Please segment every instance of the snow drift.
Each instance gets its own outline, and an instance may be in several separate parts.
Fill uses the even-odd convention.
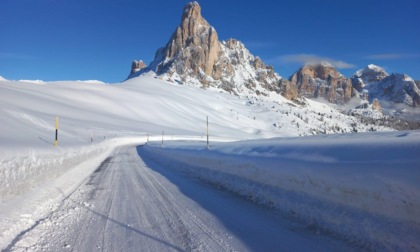
[[[310,228],[332,233],[339,237],[352,241],[366,248],[377,250],[415,250],[420,248],[418,240],[420,233],[420,166],[420,131],[410,132],[356,134],[246,141],[227,143],[213,143],[209,151],[204,143],[180,142],[164,143],[163,148],[157,143],[149,144],[144,148],[139,148],[140,155],[147,160],[158,160],[166,166],[184,170],[206,181],[246,197],[254,202],[278,209],[284,214],[308,223]]]

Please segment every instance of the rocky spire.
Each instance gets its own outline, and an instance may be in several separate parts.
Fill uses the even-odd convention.
[[[274,71],[273,67],[265,65],[259,57],[254,57],[246,48],[244,44],[235,39],[220,42],[216,30],[201,16],[201,6],[196,2],[192,2],[185,5],[181,18],[181,22],[172,35],[165,47],[161,48],[156,52],[155,59],[150,63],[149,67],[130,75],[129,78],[137,76],[147,71],[153,71],[160,76],[165,76],[167,80],[171,80],[180,83],[188,83],[200,86],[204,88],[211,86],[222,89],[228,92],[238,94],[247,94],[268,95],[269,92],[276,92],[280,94],[285,94],[289,99],[293,99],[297,97],[297,89],[286,80],[282,81],[282,78]]]
[[[201,15],[201,6],[196,2],[192,2],[187,4],[184,8],[181,20],[181,24],[176,29],[166,47],[165,54],[165,58],[169,59],[179,57],[185,57],[186,60],[185,65],[189,66],[195,74],[201,69],[208,75],[212,76],[213,67],[218,58],[220,50],[220,45],[217,33]]]

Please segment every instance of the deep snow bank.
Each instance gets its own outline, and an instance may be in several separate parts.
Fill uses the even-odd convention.
[[[275,207],[287,215],[308,223],[309,227],[331,232],[340,237],[354,241],[369,248],[391,250],[415,250],[420,248],[418,237],[420,237],[420,184],[420,131],[404,132],[337,135],[250,141],[229,143],[214,143],[208,151],[203,143],[183,142],[165,143],[162,149],[159,144],[149,144],[143,148],[138,148],[141,156],[168,166],[185,170],[207,181],[247,197],[255,202]]]
[[[62,175],[69,170],[89,160],[100,157],[104,160],[116,146],[134,143],[144,142],[147,137],[139,137],[135,138],[118,138],[106,140],[96,144],[88,144],[63,148],[34,149],[11,156],[5,155],[2,157],[0,154],[0,179],[1,183],[0,192],[0,203],[16,196],[18,196],[45,183],[50,182]]]
[[[11,243],[13,239],[28,230],[40,220],[57,208],[61,201],[69,195],[99,166],[101,162],[107,158],[116,147],[123,145],[134,145],[142,143],[146,140],[145,136],[135,138],[119,138],[106,140],[101,143],[68,148],[59,148],[48,151],[44,149],[36,150],[32,150],[30,154],[23,153],[10,159],[0,159],[0,179],[1,183],[0,190],[0,248],[4,249]]]

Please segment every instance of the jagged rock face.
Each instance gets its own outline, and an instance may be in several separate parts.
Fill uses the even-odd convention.
[[[403,103],[410,106],[415,106],[420,103],[420,90],[415,83],[413,79],[408,76],[404,74],[392,74],[384,79],[377,85],[376,90],[379,91],[376,95],[379,98],[392,101],[396,103]],[[375,93],[370,91],[369,94],[373,94]]]
[[[281,77],[275,73],[273,67],[265,65],[259,57],[254,57],[245,47],[243,43],[235,39],[229,39],[229,40],[221,42],[221,47],[222,53],[214,68],[215,72],[215,76],[211,76],[216,80],[220,80],[220,87],[228,91],[237,92],[249,92],[259,94],[265,94],[270,91],[281,93]]]
[[[197,2],[193,2],[187,4],[184,8],[180,24],[172,36],[166,47],[165,58],[167,59],[171,59],[178,56],[185,60],[185,68],[191,69],[196,76],[202,69],[206,75],[212,75],[213,71],[213,67],[219,56],[220,50],[220,45],[217,33],[201,15],[201,7]]]
[[[146,68],[146,65],[142,60],[138,61],[134,60],[132,63],[130,74],[133,74],[141,70],[142,69]]]
[[[281,79],[280,82],[279,86],[281,87],[281,95],[282,95],[287,99],[292,100],[298,97],[299,97],[299,91],[296,85],[285,79]]]
[[[363,69],[359,70],[351,77],[353,85],[357,91],[367,93],[370,101],[377,99],[382,100],[391,101],[395,103],[403,103],[409,106],[417,106],[420,102],[420,90],[413,79],[406,75],[402,74],[393,74],[389,75],[381,68],[374,65],[370,65]]]
[[[259,57],[254,57],[239,40],[231,39],[220,42],[216,31],[201,15],[201,8],[197,2],[191,2],[186,5],[182,14],[181,23],[173,34],[165,47],[159,49],[149,67],[143,70],[130,75],[129,78],[134,77],[146,71],[153,71],[158,75],[165,75],[169,78],[179,82],[194,83],[205,88],[210,86],[220,88],[232,93],[255,94],[266,94],[271,91],[281,93],[287,90],[287,96],[291,99],[297,98],[297,93],[292,92],[293,88],[291,85],[281,81],[282,79],[274,70],[271,66],[265,65]],[[281,85],[287,85],[285,88]]]
[[[332,65],[325,63],[314,65],[307,65],[301,68],[294,74],[290,78],[290,82],[295,85],[296,85],[301,95],[310,98],[322,97],[333,103],[345,103],[353,97],[355,93],[353,89],[351,81],[340,74]]]
[[[381,81],[387,77],[388,77],[388,73],[382,68],[372,64],[370,64],[365,68],[361,70],[359,70],[350,78],[355,79],[359,79],[359,82],[366,84],[373,83]]]

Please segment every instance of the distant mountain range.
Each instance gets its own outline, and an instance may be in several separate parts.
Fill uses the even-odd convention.
[[[398,103],[407,106],[415,107],[420,105],[420,82],[415,80],[404,74],[387,74],[383,68],[373,65],[369,65],[365,68],[358,71],[348,79],[340,73],[329,62],[303,66],[288,79],[283,78],[259,58],[252,55],[242,43],[234,38],[226,41],[219,41],[216,30],[202,17],[200,5],[196,2],[190,2],[184,8],[180,24],[170,38],[166,46],[158,49],[154,59],[148,67],[143,61],[133,61],[129,78],[133,78],[147,72],[152,71],[162,78],[182,84],[186,83],[200,86],[204,88],[213,87],[221,89],[231,93],[245,95],[251,94],[267,96],[271,91],[282,95],[292,101],[303,97],[310,98],[324,98],[331,103],[342,105],[347,103],[355,97],[372,103],[377,99],[379,103],[386,102]]]

